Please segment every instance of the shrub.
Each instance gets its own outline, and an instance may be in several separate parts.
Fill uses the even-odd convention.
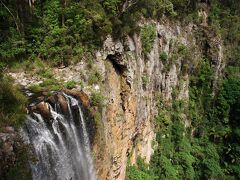
[[[96,106],[100,108],[102,108],[103,107],[105,103],[104,104],[105,98],[100,92],[94,92],[91,94],[90,101],[91,99],[91,104],[92,106]]]
[[[144,55],[148,55],[146,54],[150,53],[151,49],[153,48],[153,44],[156,36],[156,27],[152,25],[146,25],[141,29],[140,36],[141,34],[142,47]]]
[[[77,84],[75,81],[69,81],[65,83],[64,86],[69,89],[75,88]]]
[[[164,50],[162,53],[161,51],[160,58],[161,60],[165,62],[168,60],[168,56],[166,52]]]
[[[157,176],[154,175],[152,171],[150,171],[148,167],[140,157],[138,157],[137,162],[137,164],[132,166],[130,165],[128,165],[126,172],[126,180],[153,180],[158,179]]]
[[[28,87],[29,90],[34,93],[38,93],[44,90],[43,89],[43,88],[36,84],[34,85],[32,85]]]
[[[61,89],[61,85],[59,83],[56,79],[47,79],[45,80],[41,83],[38,85],[43,89],[41,90],[57,91]]]
[[[158,178],[155,178],[144,172],[140,170],[135,166],[129,166],[127,170],[126,179],[127,180],[153,180]]]
[[[46,79],[48,80],[44,80],[43,82],[39,84],[41,87],[45,87],[50,86],[57,83],[56,82],[54,79]]]
[[[61,85],[57,84],[53,84],[52,86],[48,87],[48,90],[53,91],[57,91],[61,90],[62,86],[61,88]],[[50,94],[51,94],[51,93],[50,92]]]
[[[53,74],[50,69],[39,69],[37,72],[37,74],[44,78],[49,78],[47,79],[52,78],[53,78]]]
[[[99,71],[95,68],[94,67],[90,73],[88,80],[88,81],[90,85],[95,84],[97,84],[101,82],[103,78],[102,77],[102,76]]]
[[[0,75],[0,127],[4,125],[21,126],[25,119],[25,108],[27,101],[26,97],[23,95],[17,87],[13,85],[13,81],[9,77],[3,76]]]
[[[84,81],[80,80],[79,83],[79,84],[82,90],[84,87]]]
[[[148,85],[148,81],[149,81],[147,76],[145,74],[142,78],[142,84],[144,89],[146,89],[147,83]]]

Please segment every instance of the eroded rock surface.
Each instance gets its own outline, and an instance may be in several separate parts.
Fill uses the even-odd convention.
[[[90,73],[88,67],[87,62],[83,61],[62,69],[54,69],[55,79],[64,79],[64,82],[72,80],[79,81],[84,81],[86,85],[81,92],[77,89],[69,90],[64,90],[64,92],[73,96],[78,97],[86,108],[90,107],[89,95],[93,92],[101,92],[105,97],[105,105],[101,110],[101,116],[98,120],[98,134],[93,143],[93,152],[98,176],[100,180],[110,179],[111,180],[123,180],[125,176],[128,158],[134,164],[139,155],[148,163],[153,153],[152,143],[155,137],[154,130],[154,118],[157,114],[157,104],[160,98],[164,103],[171,104],[173,99],[177,99],[188,102],[189,96],[189,85],[191,74],[198,65],[200,59],[203,55],[210,57],[214,75],[214,79],[213,88],[217,85],[218,79],[224,66],[223,59],[223,49],[221,38],[211,33],[207,28],[206,19],[203,24],[198,26],[193,24],[183,25],[179,21],[171,22],[169,21],[161,23],[157,22],[151,22],[156,28],[156,34],[151,52],[144,56],[141,37],[137,33],[118,40],[113,40],[112,36],[108,36],[104,43],[102,49],[97,50],[93,65],[93,69],[103,76],[101,82],[88,83],[90,79]],[[13,74],[9,74],[16,79],[18,83],[28,86],[32,83],[38,83],[40,82],[30,77],[30,81],[26,74]],[[57,97],[59,103],[63,111],[68,111],[63,97],[60,93]],[[189,56],[183,55],[181,56],[175,52],[183,46],[189,49]],[[40,109],[48,117],[48,108],[45,104],[41,104],[34,108],[36,112]],[[183,117],[186,126],[190,126],[192,122],[185,117]],[[96,116],[98,110],[95,106],[93,110]],[[164,52],[168,58],[164,60],[162,56]],[[206,12],[201,12],[205,18]],[[199,38],[199,32],[204,39]],[[144,23],[141,26],[148,24]]]
[[[104,128],[104,138],[106,143],[104,149],[104,153],[100,153],[96,158],[96,166],[98,170],[99,179],[116,179],[120,180],[124,179],[128,159],[130,158],[132,163],[136,163],[136,157],[141,156],[148,163],[153,153],[152,143],[155,137],[154,130],[154,118],[157,113],[157,109],[158,97],[160,97],[164,103],[171,103],[173,98],[188,102],[189,96],[189,79],[194,68],[197,67],[204,50],[195,32],[201,31],[205,35],[211,45],[210,49],[207,53],[213,60],[216,55],[216,65],[212,64],[213,70],[217,78],[221,72],[222,62],[222,53],[220,41],[214,42],[220,37],[210,38],[211,34],[203,27],[192,24],[184,26],[178,22],[172,23],[155,23],[157,31],[152,50],[145,58],[143,55],[141,37],[135,33],[132,37],[127,37],[124,39],[115,41],[109,36],[104,43],[104,48],[96,53],[98,63],[101,67],[105,67],[101,73],[105,74],[104,85],[104,93],[107,98],[107,105],[102,113]],[[175,50],[181,46],[184,46],[190,49],[189,52],[191,59],[186,56],[178,56],[171,62],[165,62],[160,58],[163,52],[169,56],[175,53]],[[183,117],[186,128],[191,125],[191,121],[185,116]],[[95,154],[98,154],[99,148],[95,148]]]

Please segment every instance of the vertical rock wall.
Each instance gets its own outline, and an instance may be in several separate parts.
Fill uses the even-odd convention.
[[[198,61],[205,51],[201,43],[196,34],[200,32],[204,34],[211,45],[209,50],[215,50],[207,53],[213,60],[212,66],[214,70],[216,83],[222,66],[222,48],[221,43],[218,37],[209,38],[208,31],[202,27],[198,27],[192,23],[183,27],[179,22],[162,24],[154,22],[157,30],[152,50],[145,58],[142,54],[142,46],[141,37],[135,34],[131,37],[115,41],[109,36],[104,43],[103,49],[97,52],[97,65],[104,77],[104,92],[107,99],[107,104],[103,111],[102,118],[105,146],[99,153],[98,142],[95,144],[96,164],[98,171],[99,179],[124,179],[126,170],[127,163],[130,158],[133,164],[139,155],[148,163],[153,152],[152,143],[155,137],[154,130],[154,118],[157,113],[156,105],[158,102],[157,97],[161,96],[161,99],[166,103],[171,103],[175,91],[178,90],[177,98],[188,102],[189,95],[188,92],[189,78],[194,68],[198,65]],[[163,62],[160,57],[160,53],[164,52],[170,56],[180,43],[188,48],[195,47],[191,54],[191,60],[187,60],[179,57],[172,62]],[[187,64],[189,66],[187,71],[182,68]],[[190,122],[186,119],[186,125],[190,127]]]

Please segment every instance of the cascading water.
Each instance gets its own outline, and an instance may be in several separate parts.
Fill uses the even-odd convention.
[[[40,114],[34,113],[28,116],[26,123],[25,134],[30,144],[32,144],[34,150],[38,161],[31,163],[32,174],[33,180],[44,180],[57,179],[66,180],[70,179],[79,180],[94,180],[96,179],[91,153],[88,133],[87,132],[85,121],[81,107],[78,100],[68,95],[64,94],[67,102],[68,110],[68,115],[62,115],[56,106],[54,108],[49,104],[48,104],[52,118],[52,122],[46,122]],[[77,115],[73,114],[77,112]]]

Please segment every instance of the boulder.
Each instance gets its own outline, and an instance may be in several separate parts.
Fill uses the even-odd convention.
[[[31,106],[31,111],[42,115],[44,119],[50,119],[51,117],[51,115],[48,104],[45,102],[43,101],[39,103],[32,107]]]
[[[81,102],[82,104],[85,108],[89,108],[90,104],[90,101],[88,95],[81,90],[80,92],[78,89],[70,89],[72,90],[68,89],[64,89],[64,91],[65,93],[78,98]]]
[[[49,97],[48,97],[47,101],[51,103],[51,104],[55,104],[56,103],[56,99],[54,95],[53,95]]]
[[[45,99],[44,96],[39,96],[41,97],[37,97],[38,102],[39,101],[43,101]]]
[[[64,114],[67,114],[68,112],[68,107],[67,102],[65,98],[62,94],[57,94],[57,102],[59,103],[62,110]]]

